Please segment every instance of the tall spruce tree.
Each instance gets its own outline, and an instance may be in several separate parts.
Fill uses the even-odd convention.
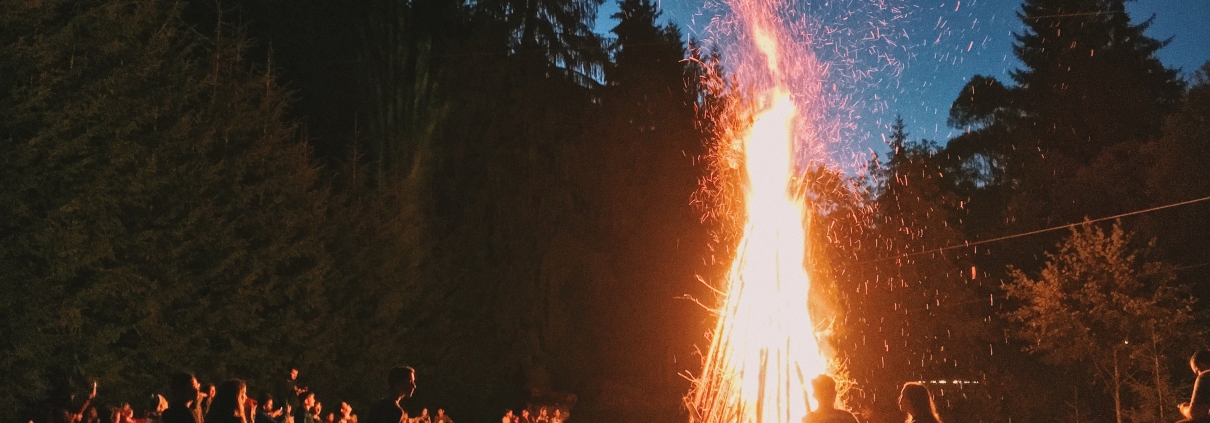
[[[998,232],[1001,227],[1032,229],[1049,224],[1078,220],[1082,215],[1111,213],[1139,205],[1122,200],[1144,198],[1134,167],[1142,143],[1159,134],[1165,115],[1175,109],[1183,87],[1175,71],[1164,67],[1155,53],[1166,44],[1145,35],[1149,21],[1134,25],[1120,0],[1070,0],[1054,1],[1026,0],[1019,15],[1026,29],[1017,34],[1013,52],[1025,66],[1011,73],[1015,85],[1007,87],[990,77],[976,76],[965,86],[951,109],[950,125],[971,131],[950,141],[946,152],[964,161],[968,179],[985,181],[979,190],[1000,192],[1009,202],[985,201],[975,207],[988,213],[1006,210],[1001,219],[977,219],[992,227],[969,227],[971,236]]]
[[[961,229],[968,240],[976,240],[1037,229],[1143,208],[1155,204],[1155,192],[1145,185],[1154,156],[1146,143],[1160,134],[1166,116],[1177,108],[1184,83],[1155,56],[1166,43],[1145,35],[1150,20],[1133,24],[1121,0],[1026,0],[1018,16],[1026,28],[1016,34],[1014,53],[1024,66],[1012,72],[1012,85],[978,74],[967,83],[952,106],[949,124],[966,132],[950,141],[944,152],[960,198],[966,206]],[[1007,411],[1047,408],[1051,417],[1061,418],[1087,407],[1106,409],[1113,407],[1082,383],[1069,381],[1087,374],[1077,367],[1009,353],[996,353],[1018,368],[1035,370],[998,374],[1003,383],[1045,387],[1050,394],[1038,395],[1039,390],[1010,392],[1004,396]],[[1003,270],[1008,264],[1030,275],[1043,265],[1038,246],[1059,241],[1059,234],[1044,234],[998,241],[974,259],[976,265],[994,279],[1009,279]],[[1000,301],[1004,310],[1016,309],[1017,300]],[[1004,339],[1014,351],[1029,345]],[[1155,231],[1139,236],[1145,239],[1161,232]],[[1003,313],[993,319],[1009,317]]]

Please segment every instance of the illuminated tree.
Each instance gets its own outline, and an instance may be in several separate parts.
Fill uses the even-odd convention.
[[[1006,295],[1020,302],[1018,307],[1006,315],[1020,325],[1016,335],[1028,343],[1028,350],[1055,364],[1081,369],[1100,383],[1112,397],[1117,421],[1170,421],[1174,416],[1168,410],[1178,397],[1168,379],[1167,356],[1188,354],[1188,345],[1198,345],[1200,332],[1193,327],[1193,300],[1185,287],[1172,285],[1174,274],[1169,266],[1146,260],[1146,250],[1133,248],[1131,237],[1116,223],[1108,233],[1091,223],[1074,229],[1054,253],[1047,253],[1046,265],[1034,276],[1017,269],[1010,270],[1011,279],[1005,286]],[[1082,409],[1076,404],[1076,414]]]

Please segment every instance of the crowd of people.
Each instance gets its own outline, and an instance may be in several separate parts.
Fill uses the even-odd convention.
[[[137,415],[129,403],[107,408],[104,416],[93,403],[96,396],[96,383],[92,383],[92,390],[82,404],[53,406],[47,419],[49,423],[362,423],[454,423],[442,408],[432,416],[425,407],[417,416],[410,416],[400,403],[402,399],[411,396],[415,388],[414,371],[408,367],[391,369],[388,375],[389,395],[372,406],[366,418],[360,422],[349,402],[340,402],[337,408],[326,413],[315,392],[298,383],[298,369],[291,369],[285,388],[278,393],[280,400],[267,390],[254,397],[249,396],[247,384],[241,379],[231,379],[216,385],[202,385],[194,375],[186,373],[172,374],[169,383],[169,398],[153,393],[145,410]]]
[[[1178,407],[1184,418],[1176,423],[1210,423],[1210,350],[1200,350],[1191,357],[1190,366],[1195,376],[1195,380],[1190,401],[1181,403]],[[818,409],[812,411],[804,419],[804,423],[859,423],[858,419],[849,411],[835,408],[837,392],[835,380],[824,374],[812,380],[813,394],[819,405]],[[926,385],[916,382],[910,382],[903,385],[898,401],[899,409],[906,414],[906,423],[943,423],[937,412],[931,392]]]
[[[563,423],[566,419],[566,415],[558,407],[538,407],[536,415],[532,415],[530,409],[523,409],[520,415],[515,414],[512,409],[506,409],[501,423]]]
[[[170,382],[170,399],[157,394],[151,396],[145,410],[137,417],[129,403],[110,408],[105,419],[91,403],[96,395],[96,382],[92,386],[92,391],[80,407],[59,407],[51,412],[49,423],[360,423],[350,404],[342,401],[337,410],[324,414],[322,405],[311,390],[297,383],[298,370],[291,369],[286,391],[287,401],[279,405],[271,394],[263,393],[254,399],[247,396],[247,383],[237,378],[204,388],[193,375],[185,373],[172,375]],[[430,415],[427,408],[411,417],[399,402],[411,396],[416,387],[414,370],[408,367],[397,367],[388,372],[389,394],[370,408],[364,423],[454,423],[442,408]],[[1190,401],[1178,406],[1184,419],[1177,423],[1210,423],[1210,350],[1200,350],[1191,357],[1190,366],[1196,377]],[[813,395],[819,405],[804,418],[804,423],[860,423],[850,411],[835,407],[837,395],[837,382],[826,374],[812,380]],[[897,405],[906,415],[906,423],[941,423],[932,394],[926,385],[916,382],[903,384]],[[535,410],[523,409],[519,415],[506,409],[501,423],[564,423],[567,415],[556,407],[540,407]]]

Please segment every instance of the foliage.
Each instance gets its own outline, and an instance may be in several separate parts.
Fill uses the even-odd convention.
[[[599,0],[377,0],[338,5],[328,1],[0,0],[0,420],[40,418],[48,398],[59,401],[93,377],[100,379],[102,404],[136,400],[164,389],[168,371],[196,371],[207,382],[233,376],[249,378],[253,391],[272,390],[288,364],[329,403],[346,399],[360,409],[382,394],[384,368],[409,363],[419,371],[420,388],[408,407],[444,407],[460,420],[497,418],[500,409],[574,393],[576,420],[683,420],[681,400],[711,316],[698,302],[707,302],[739,235],[738,155],[728,141],[749,117],[736,112],[750,101],[726,74],[717,55],[685,41],[650,0],[620,0],[611,40],[590,31]],[[797,182],[810,207],[808,260],[817,296],[815,310],[828,310],[828,343],[845,361],[852,388],[848,401],[882,420],[896,420],[895,387],[907,380],[977,380],[983,384],[938,392],[943,415],[1038,421],[1066,418],[1064,412],[1108,408],[1105,394],[1080,386],[1119,351],[1123,399],[1132,422],[1171,418],[1172,379],[1200,332],[1186,327],[1194,319],[1184,287],[1205,258],[1194,247],[1210,230],[1198,209],[1137,220],[1139,238],[1156,237],[1155,249],[1136,250],[1125,230],[1075,232],[1049,262],[1037,260],[1037,238],[998,242],[989,250],[950,247],[1084,216],[1210,195],[1204,176],[1208,83],[1203,78],[1181,97],[1181,82],[1153,56],[1163,43],[1145,36],[1146,24],[1131,24],[1119,1],[1030,1],[1024,3],[1016,46],[1024,67],[1013,74],[1013,85],[976,75],[951,108],[951,125],[972,129],[942,147],[928,140],[910,140],[901,122],[890,135],[890,155],[872,163],[866,180],[810,165]],[[1031,289],[1084,294],[1041,306]],[[1008,335],[1009,323],[1049,322]],[[1149,264],[1153,256],[1184,265],[1183,270]]]
[[[319,232],[328,196],[293,126],[282,118],[289,99],[266,73],[251,70],[240,59],[240,38],[221,33],[205,37],[180,22],[180,11],[172,2],[99,0],[3,3],[0,67],[5,76],[0,87],[0,144],[5,152],[0,177],[0,277],[3,287],[0,335],[6,339],[0,361],[0,400],[4,420],[48,394],[65,395],[68,384],[100,379],[103,399],[143,398],[149,388],[165,386],[167,371],[193,370],[210,381],[237,375],[267,385],[290,363],[309,365],[327,360],[332,347],[312,342],[329,309],[324,300],[332,263]]]
[[[1193,154],[1201,148],[1187,144],[1162,152],[1153,140],[1166,131],[1165,117],[1181,108],[1183,82],[1155,56],[1166,43],[1146,36],[1148,21],[1132,23],[1122,1],[1025,1],[1018,15],[1024,28],[1016,34],[1014,53],[1024,66],[1012,72],[1012,85],[979,74],[971,78],[952,105],[949,124],[964,131],[939,152],[941,168],[962,207],[956,227],[967,241],[985,240],[1048,228],[1085,218],[1111,215],[1187,200],[1191,194],[1161,187],[1156,182],[1178,183],[1168,175],[1177,167],[1160,163],[1161,158]],[[1112,418],[1113,399],[1081,381],[1094,375],[1084,363],[1042,359],[1045,355],[1019,356],[1017,348],[1038,348],[1036,343],[1002,338],[1009,355],[1000,358],[996,377],[1006,386],[1029,386],[1034,398],[1020,389],[1004,396],[1002,416],[1020,420]],[[991,280],[1017,280],[1017,276],[1038,274],[1045,265],[1037,246],[1059,241],[1051,231],[1024,236],[1013,236],[979,248],[971,263]],[[1141,420],[1172,417],[1159,411],[1174,404],[1166,390],[1154,388],[1175,374],[1170,369],[1201,342],[1191,342],[1178,348],[1169,344],[1164,354],[1151,353],[1152,369],[1147,379],[1122,378],[1122,400],[1139,413],[1122,415]],[[1195,219],[1175,223],[1168,212],[1154,212],[1125,222],[1144,239],[1156,238],[1155,256],[1192,265],[1205,259],[1183,247]],[[984,336],[1007,330],[1018,300],[996,302],[999,308]],[[1097,349],[1092,339],[1067,337],[1073,349]],[[1197,273],[1180,271],[1171,286],[1190,286]],[[1174,212],[1200,216],[1196,210]],[[1021,413],[1039,413],[1024,419]]]
[[[973,186],[961,196],[983,197],[972,202],[982,216],[965,229],[972,235],[989,235],[1034,229],[1061,222],[1076,221],[1082,217],[1142,208],[1141,201],[1122,201],[1145,198],[1147,192],[1141,185],[1144,166],[1136,166],[1141,145],[1160,132],[1165,117],[1179,101],[1183,84],[1176,72],[1163,66],[1155,53],[1166,44],[1144,35],[1150,22],[1132,23],[1122,1],[1082,0],[1043,1],[1027,0],[1018,15],[1025,28],[1015,36],[1014,53],[1024,66],[1010,73],[1015,84],[1007,87],[992,77],[975,76],[968,82],[951,108],[950,124],[969,133],[953,138],[946,147],[947,154],[966,164],[953,167],[959,179],[984,182],[988,187]],[[1046,207],[1058,203],[1068,205],[1060,208]],[[1014,244],[1007,249],[1029,248]]]
[[[1020,326],[1017,335],[1029,342],[1029,350],[1058,365],[1082,369],[1116,397],[1122,393],[1121,385],[1129,388],[1135,399],[1126,398],[1122,407],[1132,411],[1131,421],[1165,421],[1174,416],[1168,408],[1175,399],[1175,390],[1169,381],[1165,357],[1183,352],[1182,347],[1197,342],[1201,332],[1194,327],[1193,300],[1186,287],[1171,284],[1174,279],[1170,266],[1147,260],[1142,252],[1131,245],[1131,236],[1116,223],[1108,233],[1099,227],[1087,224],[1072,231],[1055,253],[1047,253],[1047,263],[1035,277],[1013,268],[1010,273],[1012,280],[1005,285],[1007,296],[1019,300],[1021,306],[1007,315]],[[1144,400],[1149,397],[1149,407],[1144,408]]]
[[[911,141],[901,120],[895,123],[888,137],[889,157],[883,162],[871,161],[867,183],[870,191],[865,232],[848,238],[850,258],[834,271],[847,305],[846,323],[838,342],[848,362],[855,385],[853,404],[882,420],[899,416],[895,401],[898,386],[907,381],[964,381],[958,385],[935,390],[943,415],[966,415],[981,410],[996,410],[1003,406],[990,395],[999,394],[1000,382],[991,387],[973,384],[997,381],[1009,357],[992,352],[1004,342],[994,335],[998,323],[989,319],[995,304],[988,299],[994,288],[972,265],[973,253],[950,248],[961,243],[962,235],[958,230],[964,206],[953,190],[953,182],[943,171],[948,162],[935,143],[927,140]]]

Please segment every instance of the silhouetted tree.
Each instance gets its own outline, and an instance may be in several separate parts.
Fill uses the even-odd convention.
[[[1108,1],[1088,0],[1039,1],[1026,0],[1019,15],[1026,29],[1016,35],[1015,54],[1025,66],[1011,73],[1015,85],[1007,87],[991,77],[975,76],[963,89],[950,111],[950,125],[971,131],[950,141],[945,153],[966,163],[954,169],[966,173],[965,179],[983,181],[979,190],[995,194],[980,197],[974,205],[980,214],[1000,214],[1002,219],[973,218],[984,225],[968,227],[970,235],[995,234],[1002,228],[1029,229],[1076,220],[1085,215],[1099,215],[1132,209],[1144,204],[1145,194],[1139,173],[1139,147],[1151,137],[1158,135],[1166,114],[1174,110],[1183,86],[1175,71],[1164,67],[1154,54],[1166,44],[1144,35],[1150,21],[1133,25],[1121,0]],[[1008,251],[1026,247],[1014,244]],[[1045,206],[1063,203],[1059,208]]]
[[[93,1],[2,2],[0,32],[0,146],[3,150],[0,201],[0,335],[9,340],[0,349],[0,419],[15,419],[13,412],[45,395],[51,375],[78,380],[101,379],[103,397],[142,399],[149,388],[165,386],[165,372],[188,369],[210,379],[237,375],[268,385],[289,362],[303,367],[329,359],[332,345],[313,342],[329,314],[324,299],[332,264],[319,231],[328,197],[306,147],[284,115],[289,100],[270,75],[240,61],[243,39],[229,29],[203,36],[182,23],[177,2],[97,0]]]

